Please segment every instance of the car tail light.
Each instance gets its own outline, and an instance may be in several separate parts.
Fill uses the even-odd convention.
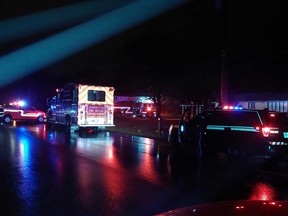
[[[255,126],[255,128],[257,131],[261,131],[264,137],[269,137],[270,133],[270,128],[268,127],[263,127]]]
[[[263,126],[262,131],[264,137],[268,137],[270,134],[270,128],[268,127],[264,127]]]

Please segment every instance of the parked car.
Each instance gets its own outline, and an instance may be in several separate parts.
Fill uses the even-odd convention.
[[[256,110],[242,109],[238,107],[225,107],[209,111],[205,111],[193,117],[188,124],[182,121],[177,125],[171,125],[169,131],[168,140],[171,144],[174,150],[178,152],[191,153],[196,157],[208,156],[209,157],[219,153],[223,153],[231,157],[235,158],[251,156],[265,156],[269,157],[274,156],[286,156],[288,153],[288,118],[285,113],[275,112],[264,110]]]
[[[24,106],[14,105],[5,105],[7,106],[3,106],[4,111],[3,122],[6,124],[10,124],[13,120],[18,121],[34,121],[39,123],[43,123],[46,119],[46,114],[44,111],[38,110],[31,106],[23,105]]]

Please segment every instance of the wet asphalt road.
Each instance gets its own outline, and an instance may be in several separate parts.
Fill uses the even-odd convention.
[[[0,200],[0,215],[7,215],[103,215],[152,215],[165,211],[193,204],[235,199],[273,199],[286,200],[288,196],[288,176],[287,167],[284,162],[265,166],[262,161],[253,161],[248,163],[231,163],[221,159],[199,166],[193,162],[187,162],[173,155],[166,141],[161,141],[118,133],[102,132],[96,135],[79,136],[77,133],[54,130],[48,130],[45,124],[37,125],[0,126]]]

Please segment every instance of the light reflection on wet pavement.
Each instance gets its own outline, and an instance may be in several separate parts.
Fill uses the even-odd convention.
[[[15,203],[17,211],[22,209],[24,215],[30,215],[27,209],[33,209],[34,213],[38,213],[58,202],[63,206],[57,210],[63,214],[75,215],[80,210],[87,213],[95,212],[91,215],[103,215],[117,212],[121,215],[128,210],[141,215],[141,210],[157,213],[196,203],[235,199],[267,200],[272,199],[287,199],[288,193],[286,185],[288,179],[287,170],[283,167],[280,171],[274,168],[268,170],[253,164],[231,164],[224,161],[218,161],[206,166],[196,167],[195,164],[171,162],[171,153],[166,143],[143,137],[133,136],[119,133],[101,132],[95,135],[88,135],[80,136],[76,133],[47,129],[45,124],[40,125],[19,125],[13,128],[17,130],[17,135],[8,130],[0,133],[1,163],[9,166],[1,166],[2,171],[10,174],[1,178],[1,187],[2,195],[8,198],[4,203],[9,211],[14,212],[8,206]],[[35,139],[31,132],[41,139]],[[139,203],[147,203],[139,208]],[[60,201],[65,196],[66,202]],[[75,153],[81,157],[74,157]],[[95,211],[101,209],[100,213]],[[4,209],[0,205],[0,210]]]
[[[36,134],[39,138],[47,140],[51,145],[60,146],[67,146],[78,154],[106,165],[107,166],[117,169],[128,169],[129,172],[139,176],[156,184],[162,184],[163,176],[168,175],[167,159],[169,153],[169,149],[165,149],[160,152],[160,147],[163,141],[159,141],[144,137],[125,135],[127,134],[115,133],[111,134],[111,132],[101,131],[96,134],[87,134],[81,137],[77,132],[71,131],[69,132],[61,130],[50,130],[46,129],[46,124],[28,127],[29,130]],[[164,143],[164,145],[168,145],[168,143]]]

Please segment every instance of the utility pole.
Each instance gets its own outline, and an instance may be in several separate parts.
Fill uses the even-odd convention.
[[[222,47],[221,54],[221,106],[222,106],[229,103],[228,96],[228,76],[226,54],[226,50],[223,48]]]
[[[222,106],[229,103],[228,88],[228,73],[227,66],[226,47],[226,37],[225,39],[226,33],[226,17],[225,15],[226,11],[224,0],[215,0],[215,7],[216,13],[218,17],[218,23],[220,31],[221,47],[221,84],[220,82],[221,88],[221,100],[220,102],[221,106]]]

